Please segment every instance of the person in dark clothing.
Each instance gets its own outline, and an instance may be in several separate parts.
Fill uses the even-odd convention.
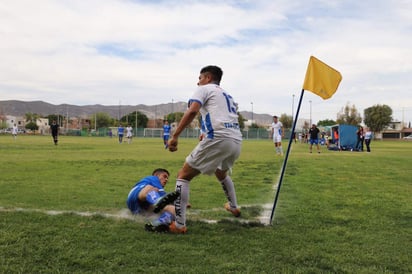
[[[317,128],[315,124],[314,123],[309,131],[310,141],[309,139],[310,147],[310,153],[312,153],[312,148],[313,144],[316,144],[318,153],[320,153],[319,138],[319,133],[321,131]]]
[[[52,123],[50,126],[51,131],[54,143],[56,145],[58,144],[58,140],[59,126],[54,119]]]
[[[364,141],[364,132],[363,127],[359,126],[359,128],[356,134],[357,134],[357,142],[355,148],[355,149],[359,151],[363,151],[364,145],[363,147]]]

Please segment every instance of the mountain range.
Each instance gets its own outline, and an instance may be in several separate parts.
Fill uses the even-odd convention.
[[[173,112],[184,112],[187,108],[187,102],[179,102],[163,104],[153,105],[150,106],[142,104],[136,105],[109,105],[107,106],[98,104],[92,105],[86,105],[82,106],[66,104],[62,104],[56,105],[42,101],[30,101],[6,100],[4,101],[0,101],[0,115],[22,116],[24,117],[26,113],[35,113],[45,117],[51,114],[59,114],[64,116],[85,118],[99,112],[107,113],[112,117],[117,119],[129,113],[135,112],[136,110],[146,115],[150,119],[160,119]],[[240,113],[244,118],[249,120],[251,119],[260,125],[269,125],[272,121],[272,115],[266,114],[259,114],[246,111],[241,111]]]

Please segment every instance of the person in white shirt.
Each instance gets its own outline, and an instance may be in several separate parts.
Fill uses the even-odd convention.
[[[186,233],[186,209],[189,197],[189,186],[192,179],[200,174],[210,175],[214,174],[219,181],[223,189],[228,202],[225,205],[225,209],[235,217],[239,217],[241,213],[238,207],[234,184],[231,178],[228,174],[234,164],[235,160],[239,157],[241,149],[242,137],[238,121],[237,106],[232,96],[226,91],[220,87],[220,83],[223,73],[220,67],[214,66],[207,66],[201,69],[197,89],[189,100],[189,106],[182,118],[175,131],[169,140],[169,151],[173,152],[177,150],[179,136],[182,132],[195,118],[199,112],[202,116],[202,129],[204,129],[204,137],[187,157],[185,163],[178,173],[176,184],[176,189],[181,195],[175,200],[176,221],[171,223],[169,228],[169,232],[174,233]]]
[[[17,128],[16,124],[14,124],[12,130],[12,135],[14,139],[16,139],[18,132],[18,126]]]
[[[128,140],[128,144],[130,144],[132,140],[133,134],[133,129],[129,124],[126,128],[126,136]]]
[[[365,144],[367,148],[367,152],[371,152],[370,145],[373,135],[372,131],[368,128],[366,128],[366,132],[364,136]]]
[[[272,128],[271,133],[275,147],[276,154],[282,156],[283,154],[282,142],[282,138],[284,135],[282,122],[278,121],[278,117],[277,116],[273,116],[273,121],[271,126]]]

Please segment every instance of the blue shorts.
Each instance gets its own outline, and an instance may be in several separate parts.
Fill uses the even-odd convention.
[[[169,136],[171,135],[163,135],[163,139],[164,141],[168,141],[169,140]]]
[[[317,139],[310,139],[309,141],[311,145],[316,144],[316,146],[319,142],[319,140]]]
[[[146,185],[137,185],[129,192],[128,197],[126,202],[128,207],[133,214],[137,214],[146,209],[150,206],[149,205],[148,203],[146,204],[142,203],[138,200],[138,196],[140,192]]]

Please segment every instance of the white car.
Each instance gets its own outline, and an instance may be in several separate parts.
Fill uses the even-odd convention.
[[[412,134],[409,135],[402,138],[405,140],[412,140]]]

